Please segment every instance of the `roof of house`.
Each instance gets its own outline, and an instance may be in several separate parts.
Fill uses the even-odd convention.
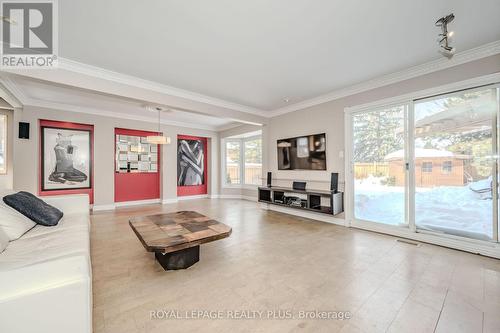
[[[468,159],[469,157],[468,155],[456,154],[452,152],[444,150],[433,149],[419,148],[415,148],[415,158],[442,158],[451,157],[459,159]],[[384,160],[398,160],[404,158],[404,150],[402,149],[391,153],[385,156]]]

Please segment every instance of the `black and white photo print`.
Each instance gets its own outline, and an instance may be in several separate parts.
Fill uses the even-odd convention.
[[[86,130],[69,129],[48,127],[41,127],[42,134],[41,138],[42,142],[42,155],[41,159],[42,163],[42,190],[58,190],[91,188],[91,183],[90,177],[91,169],[91,154],[90,131]]]
[[[178,159],[177,163],[178,179],[178,186],[192,186],[203,185],[205,181],[204,176],[204,161],[205,155],[203,142],[199,140],[178,139]]]

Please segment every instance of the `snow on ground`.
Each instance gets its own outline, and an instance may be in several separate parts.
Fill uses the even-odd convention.
[[[416,221],[417,227],[468,237],[483,239],[492,238],[492,227],[493,211],[491,199],[481,199],[481,195],[472,191],[468,186],[445,186],[432,188],[416,188]],[[405,220],[404,215],[405,210],[404,187],[382,185],[381,178],[369,177],[355,183],[355,216],[359,219],[394,225],[403,224]]]

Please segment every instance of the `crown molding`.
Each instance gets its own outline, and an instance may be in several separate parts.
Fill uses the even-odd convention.
[[[143,79],[133,76],[94,66],[82,63],[65,58],[60,57],[58,60],[58,68],[80,74],[107,80],[113,82],[123,84],[153,91],[169,95],[215,106],[230,109],[236,111],[262,116],[266,116],[269,112],[217,98],[174,87]]]
[[[63,58],[59,58],[59,69],[134,87],[153,91],[210,105],[259,116],[266,118],[270,118],[311,107],[338,99],[385,86],[434,72],[490,56],[500,54],[500,40],[498,40],[475,48],[457,53],[453,58],[449,59],[443,57],[433,61],[369,80],[316,97],[293,104],[285,107],[267,111],[235,103],[166,85],[94,66]],[[97,110],[85,107],[55,103],[30,99],[16,86],[8,76],[1,76],[0,82],[22,105],[31,105],[35,102],[37,106],[49,103],[51,108],[61,109],[69,111],[96,114]],[[129,119],[151,122],[150,118],[146,117],[127,115],[111,111],[104,111],[99,110],[98,114]],[[199,125],[193,125],[189,123],[175,122],[164,123],[170,125],[219,131],[227,129],[225,125],[218,127]]]
[[[220,132],[235,128],[240,126],[244,126],[246,124],[242,123],[240,123],[234,122],[236,123],[232,123],[224,125],[219,126],[216,128],[217,132]]]
[[[268,113],[267,117],[273,117],[300,110],[349,96],[392,84],[445,69],[462,64],[477,60],[500,53],[500,39],[493,42],[471,49],[460,52],[456,54],[450,59],[443,57],[439,59],[419,65],[400,71],[385,75],[369,80],[316,97],[281,108],[276,109]]]
[[[85,107],[69,104],[42,100],[30,98],[23,103],[24,106],[32,106],[63,111],[74,112],[106,117],[124,119],[158,124],[158,117],[151,117],[127,114],[108,110]],[[207,130],[216,132],[218,127],[213,126],[175,121],[170,121],[165,119],[161,119],[161,124],[169,126],[183,127],[185,128]]]
[[[13,102],[17,102],[16,103],[15,107],[21,108],[25,103],[25,102],[29,100],[22,90],[20,90],[16,84],[12,81],[10,77],[6,76],[0,76],[0,84],[5,88],[6,92],[7,93],[12,96],[13,100]]]

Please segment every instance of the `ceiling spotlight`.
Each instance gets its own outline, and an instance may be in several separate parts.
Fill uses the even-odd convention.
[[[441,28],[441,32],[439,35],[438,41],[440,46],[440,51],[445,57],[451,58],[455,52],[455,48],[449,45],[449,40],[447,39],[454,35],[454,31],[448,31],[448,24],[453,21],[455,17],[453,13],[448,15],[441,18],[436,21],[435,25]]]

